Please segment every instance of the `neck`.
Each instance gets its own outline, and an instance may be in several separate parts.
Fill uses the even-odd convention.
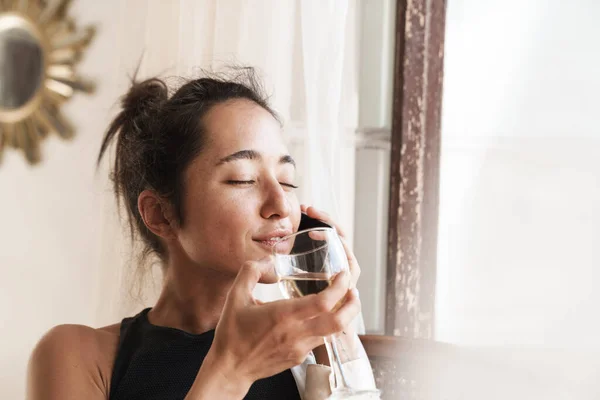
[[[169,264],[165,270],[165,277],[162,292],[157,302],[148,315],[150,322],[155,325],[176,328],[194,334],[202,333],[215,328],[220,318],[228,292],[235,278],[212,269],[201,266],[188,264],[179,264],[175,265]]]

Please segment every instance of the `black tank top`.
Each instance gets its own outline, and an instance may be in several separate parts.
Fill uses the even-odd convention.
[[[214,338],[214,330],[199,334],[191,334],[177,329],[152,325],[147,318],[149,307],[134,317],[124,319],[121,324],[119,344],[111,380],[110,400],[170,400],[183,399],[191,387]],[[274,376],[256,381],[251,387],[244,399],[253,400],[266,400],[270,399],[301,400],[295,380],[289,369]]]

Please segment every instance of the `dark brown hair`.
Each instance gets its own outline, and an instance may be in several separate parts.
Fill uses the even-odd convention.
[[[124,203],[127,215],[132,240],[139,236],[143,245],[140,262],[153,252],[164,262],[167,254],[160,241],[145,225],[137,207],[138,197],[142,191],[150,189],[171,203],[178,221],[183,222],[185,213],[182,207],[182,200],[185,190],[182,181],[183,174],[189,164],[202,150],[206,142],[206,130],[202,119],[214,105],[235,99],[246,99],[254,102],[268,111],[278,120],[278,117],[268,104],[268,100],[253,68],[245,67],[236,67],[221,75],[207,74],[203,77],[187,81],[170,96],[167,84],[159,78],[153,78],[137,83],[133,77],[131,89],[121,98],[122,109],[109,126],[102,143],[98,158],[98,165],[111,143],[116,140],[116,155],[111,175],[118,204]]]

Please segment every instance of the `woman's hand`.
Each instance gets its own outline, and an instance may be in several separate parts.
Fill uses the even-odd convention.
[[[216,329],[214,342],[188,395],[188,399],[199,399],[218,388],[219,398],[242,398],[254,381],[274,375],[303,362],[311,350],[323,343],[323,337],[342,331],[358,313],[360,309],[360,303],[355,293],[348,290],[348,275],[344,273],[338,275],[327,289],[319,293],[296,299],[283,300],[267,303],[261,303],[254,298],[252,293],[262,274],[269,274],[273,270],[272,259],[262,261],[245,263],[240,271],[227,297],[222,315]],[[337,303],[345,296],[346,300],[340,308],[332,312]]]

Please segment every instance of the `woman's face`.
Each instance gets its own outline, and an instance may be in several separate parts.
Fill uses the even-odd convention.
[[[184,175],[183,222],[177,229],[177,239],[186,255],[194,264],[235,276],[243,263],[250,260],[258,260],[270,254],[273,240],[297,231],[300,220],[300,209],[295,189],[295,165],[284,144],[280,124],[269,112],[253,102],[246,100],[232,100],[213,107],[205,116],[204,123],[207,133],[206,145],[197,158],[190,164]]]

